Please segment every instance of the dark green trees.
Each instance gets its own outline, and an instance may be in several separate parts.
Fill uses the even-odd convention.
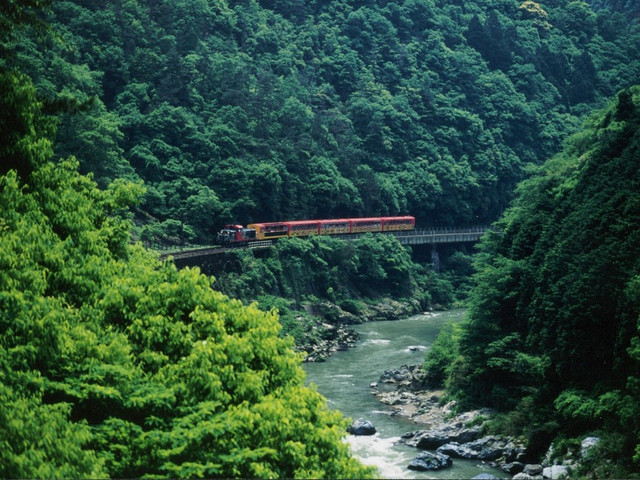
[[[638,35],[623,16],[592,10],[583,2],[462,1],[455,4],[408,0],[379,4],[345,2],[200,2],[162,1],[147,6],[144,2],[111,0],[95,5],[66,0],[51,4],[55,33],[43,50],[27,35],[13,41],[14,62],[30,73],[49,108],[60,111],[56,150],[61,156],[77,155],[83,173],[93,172],[101,185],[116,177],[142,178],[149,189],[137,212],[140,237],[151,243],[210,242],[213,229],[224,223],[306,218],[412,213],[421,224],[475,224],[493,220],[506,208],[514,185],[525,176],[525,167],[557,152],[565,135],[575,129],[583,112],[630,83],[639,74]]]
[[[488,404],[504,410],[517,409],[521,428],[537,428],[542,422],[551,434],[577,435],[600,429],[608,435],[617,435],[622,442],[618,456],[609,451],[612,460],[634,470],[638,467],[631,460],[635,446],[640,443],[640,426],[635,419],[639,363],[637,351],[640,310],[637,302],[640,244],[640,87],[634,87],[620,93],[612,107],[591,117],[582,131],[568,141],[562,153],[547,162],[528,180],[520,185],[516,202],[498,224],[499,231],[485,240],[470,304],[469,321],[459,338],[456,352],[448,369],[448,384],[464,404]]]

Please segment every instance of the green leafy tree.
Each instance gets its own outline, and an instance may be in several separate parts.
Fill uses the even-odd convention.
[[[433,2],[400,1],[383,4],[339,2],[313,3],[298,8],[276,1],[239,3],[165,1],[149,7],[137,1],[110,0],[90,5],[72,0],[52,2],[49,15],[55,34],[13,33],[3,41],[3,60],[31,75],[47,107],[61,118],[55,148],[58,156],[77,155],[83,172],[91,171],[101,186],[121,175],[153,184],[137,212],[138,221],[152,231],[165,221],[182,222],[200,243],[209,243],[211,226],[203,216],[184,217],[183,205],[194,192],[181,186],[183,177],[211,190],[222,205],[216,224],[309,217],[318,214],[358,216],[386,213],[414,213],[421,224],[485,223],[496,219],[511,199],[514,186],[526,175],[525,167],[557,153],[566,134],[576,129],[584,112],[631,84],[640,72],[637,31],[629,27],[632,17],[611,16],[605,8],[620,10],[620,6],[562,0],[551,4],[499,2],[444,4]],[[316,177],[337,179],[339,186],[335,203],[311,193],[310,176],[316,163],[323,173]],[[13,1],[3,8],[34,25],[44,17],[33,8],[41,3]],[[423,158],[432,165],[418,183],[426,183],[427,192],[418,192],[416,182],[401,183]],[[90,108],[90,114],[73,114],[80,108]]]
[[[0,129],[7,140],[0,152],[3,169],[0,181],[0,395],[3,405],[0,420],[2,444],[0,475],[4,477],[214,477],[307,478],[330,477],[360,478],[373,472],[356,461],[342,441],[347,424],[339,413],[328,410],[325,399],[304,384],[304,373],[289,341],[278,336],[280,327],[277,316],[237,302],[210,288],[213,280],[194,269],[177,270],[171,262],[159,262],[153,254],[130,242],[128,208],[143,195],[143,187],[120,179],[101,191],[91,178],[78,174],[78,160],[52,161],[51,119],[43,115],[32,84],[26,76],[4,72],[0,77],[0,110],[17,113],[16,118],[1,117]]]

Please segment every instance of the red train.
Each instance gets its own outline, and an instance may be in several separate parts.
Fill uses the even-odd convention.
[[[246,229],[241,225],[227,225],[218,233],[218,243],[227,244],[280,238],[285,237],[304,237],[312,235],[333,235],[372,232],[383,232],[413,230],[415,226],[415,218],[411,216],[401,216],[397,217],[380,217],[293,221],[258,223],[249,224]]]

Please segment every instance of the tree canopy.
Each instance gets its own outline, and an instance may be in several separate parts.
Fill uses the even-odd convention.
[[[510,202],[514,186],[526,176],[527,168],[557,153],[565,136],[576,129],[584,112],[632,84],[640,73],[640,34],[632,17],[625,17],[614,2],[587,3],[567,0],[544,2],[502,0],[447,2],[405,0],[394,2],[286,2],[261,0],[207,2],[114,0],[93,3],[63,0],[52,3],[50,18],[55,30],[42,50],[33,36],[21,35],[12,40],[13,62],[30,74],[48,107],[59,112],[60,123],[55,148],[59,156],[77,155],[82,173],[93,172],[100,186],[120,177],[143,179],[148,189],[137,211],[138,234],[149,243],[208,242],[221,224],[289,219],[411,213],[423,224],[447,226],[494,221]]]
[[[640,231],[640,86],[623,90],[608,108],[591,116],[582,131],[569,139],[562,152],[537,169],[530,179],[520,185],[514,204],[497,224],[499,232],[488,237],[483,242],[469,308],[468,322],[449,344],[428,361],[434,377],[445,381],[463,405],[487,404],[511,413],[512,428],[535,434],[576,436],[598,431],[607,436],[599,476],[622,476],[637,470],[640,457],[640,425],[638,421],[639,324]],[[618,464],[629,470],[615,470]]]

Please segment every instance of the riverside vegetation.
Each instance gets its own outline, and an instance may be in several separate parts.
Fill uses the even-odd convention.
[[[638,472],[638,268],[637,89],[628,89],[640,76],[640,36],[632,7],[615,2],[416,1],[393,2],[167,1],[105,0],[98,2],[11,0],[0,3],[0,432],[0,474],[4,477],[367,477],[374,473],[351,458],[342,440],[346,424],[315,391],[304,387],[300,359],[280,329],[304,339],[310,324],[293,309],[312,304],[328,315],[362,312],[361,297],[411,298],[421,307],[451,303],[469,268],[469,255],[451,252],[451,272],[437,276],[391,239],[369,237],[348,247],[328,239],[282,241],[265,259],[239,252],[236,269],[220,276],[218,286],[237,297],[261,302],[248,306],[212,289],[213,278],[157,260],[136,239],[151,245],[209,241],[220,224],[238,221],[414,212],[420,222],[446,226],[492,221],[512,202],[514,186],[531,173],[499,225],[502,234],[484,241],[467,325],[440,339],[426,363],[433,381],[444,383],[463,408],[484,402],[505,412],[492,427],[524,435],[535,450],[555,439],[559,453],[579,444],[579,436],[596,432],[603,439],[587,470],[603,477]],[[533,166],[557,153],[568,133],[577,131],[583,115],[622,89],[613,107],[593,118],[564,151],[536,171]]]

